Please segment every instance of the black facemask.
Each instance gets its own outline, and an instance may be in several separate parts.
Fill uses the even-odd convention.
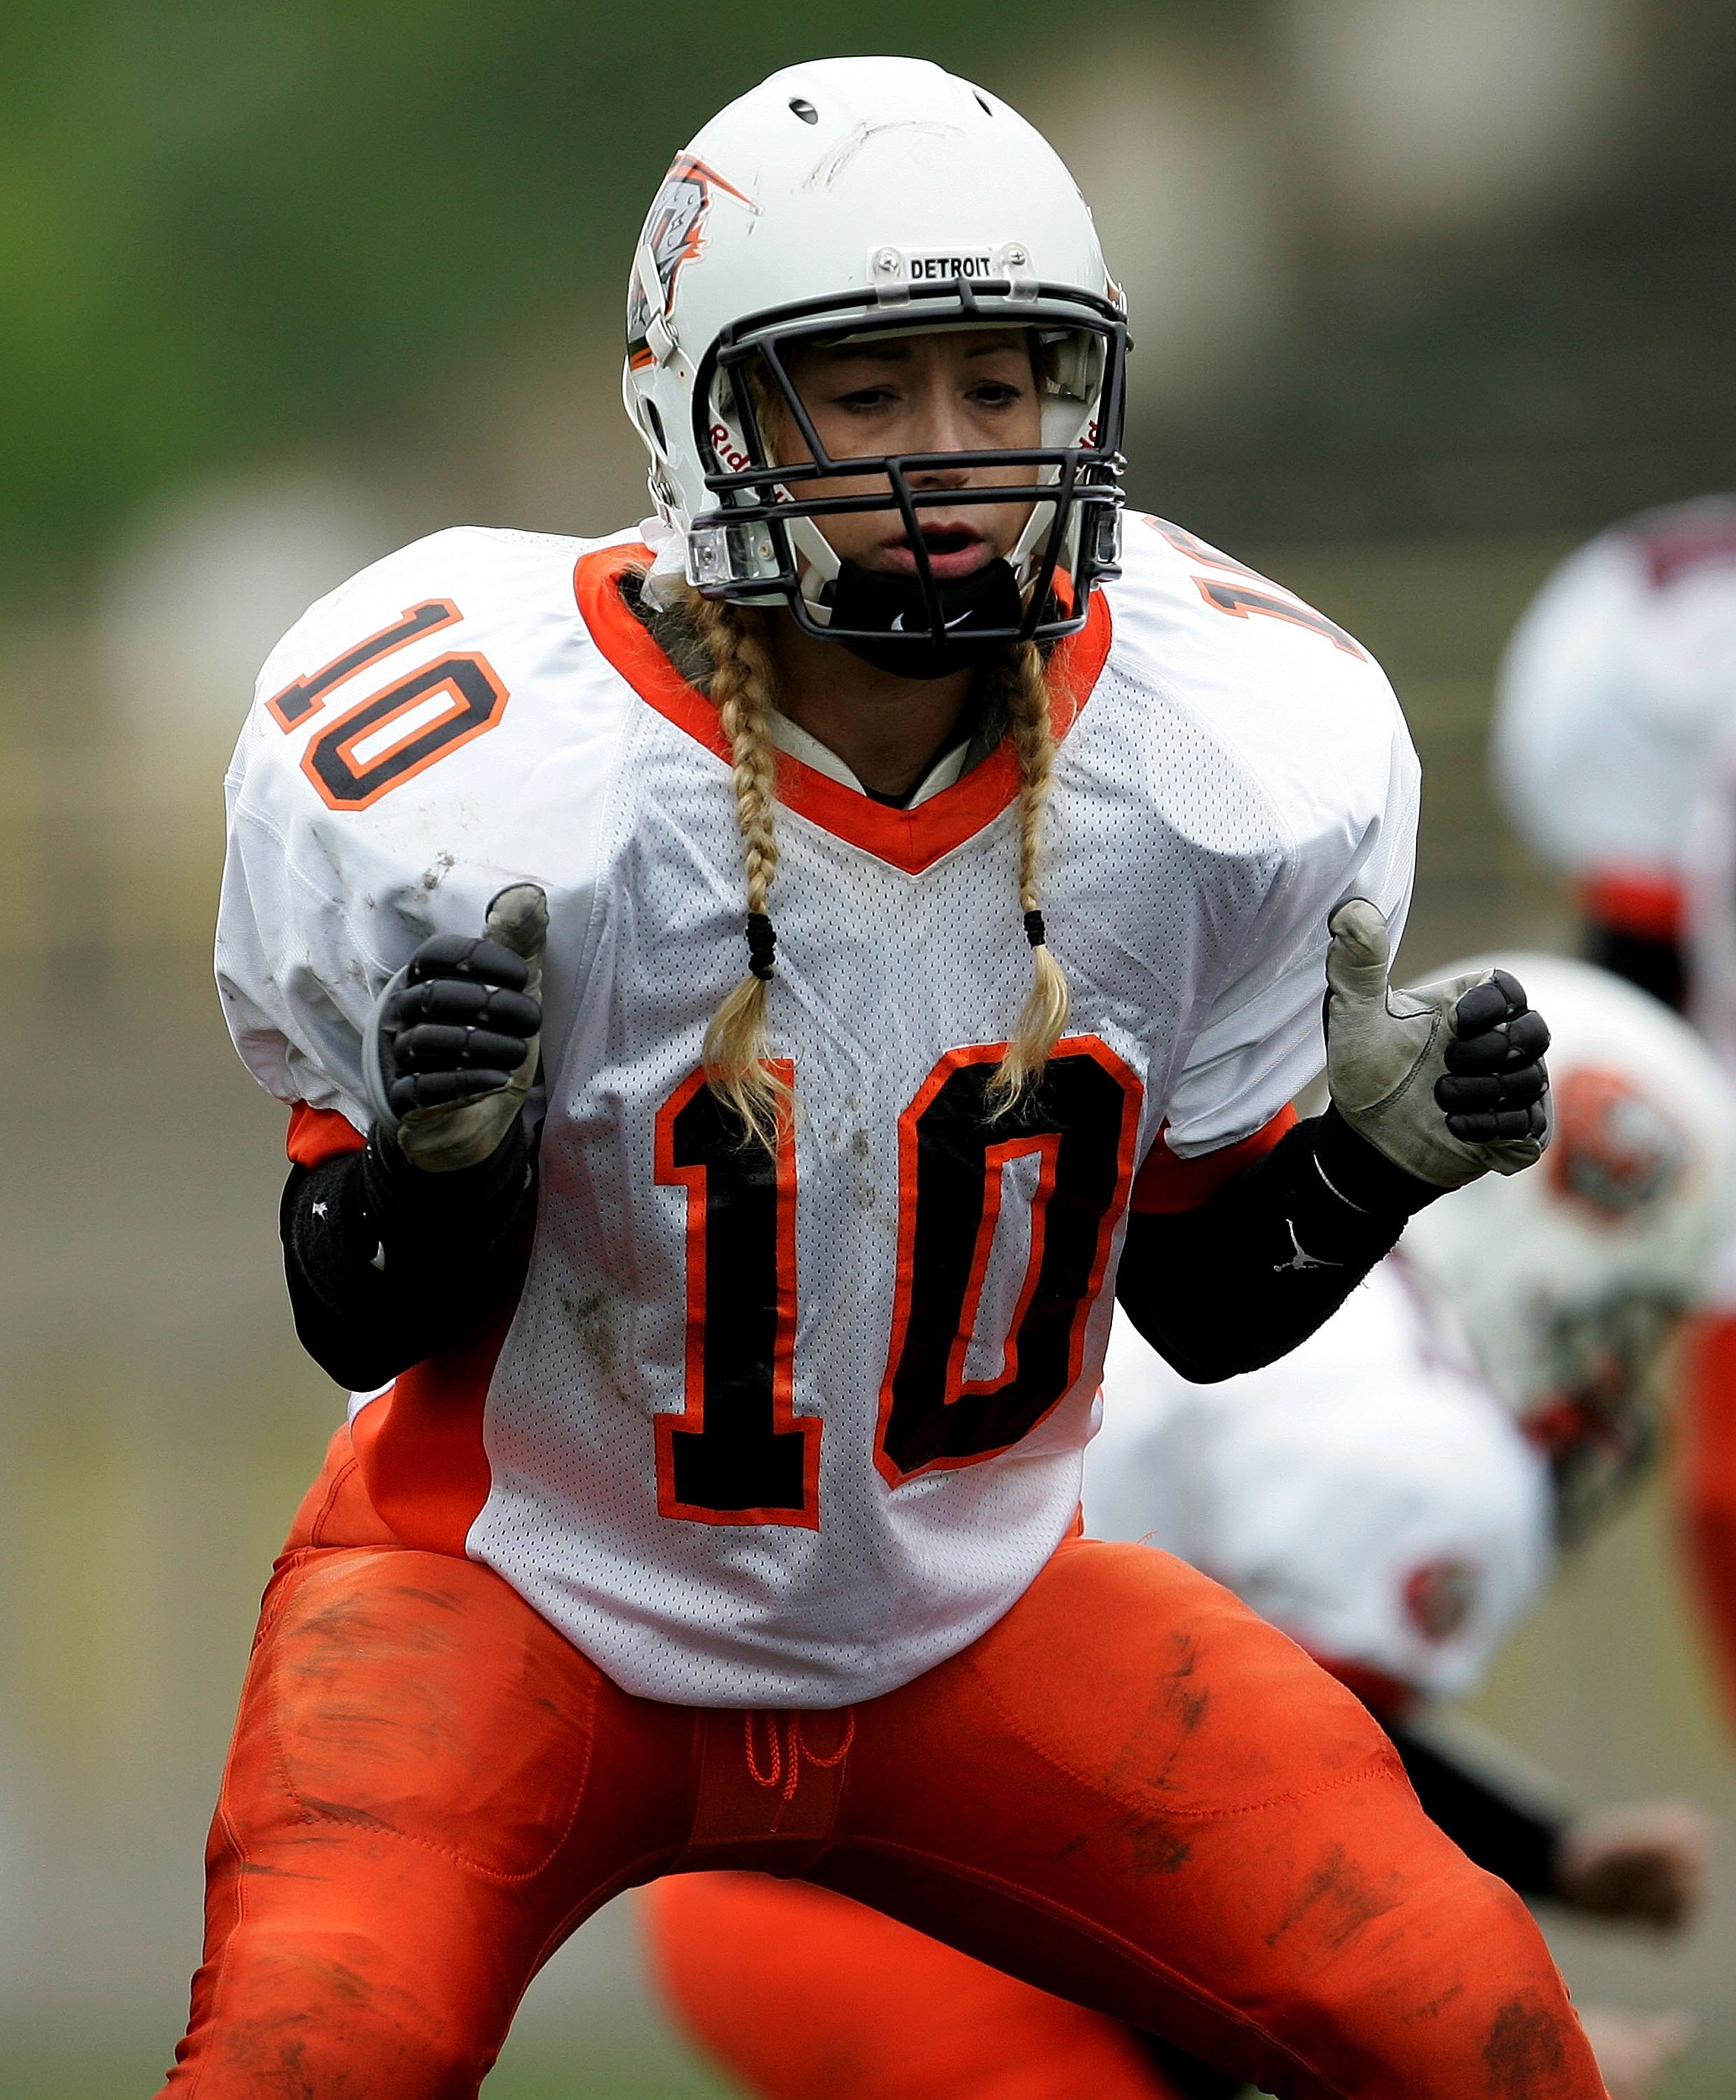
[[[945,643],[936,644],[919,579],[873,570],[847,561],[826,593],[834,631],[854,629],[887,636],[884,641],[837,635],[843,646],[863,660],[891,674],[917,680],[936,680],[981,664],[1006,648],[1009,631],[1017,629],[1025,612],[1012,567],[1003,559],[994,559],[963,579],[935,582],[947,634]],[[985,639],[978,631],[992,631]]]

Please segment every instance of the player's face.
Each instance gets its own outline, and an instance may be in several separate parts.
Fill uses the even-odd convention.
[[[947,454],[1034,448],[1041,442],[1041,402],[1025,333],[1015,330],[945,331],[876,343],[805,346],[789,357],[789,376],[826,450],[834,459],[899,454]],[[954,580],[1010,552],[1031,515],[1031,504],[968,504],[922,509],[919,513],[930,564],[937,580]],[[820,517],[816,522],[841,558],[871,570],[915,575],[917,565],[903,521],[894,510]],[[914,491],[940,491],[1030,484],[1035,470],[1028,466],[939,467],[915,470],[907,477]],[[788,483],[795,497],[886,493],[884,475]],[[789,417],[773,416],[768,437],[779,460],[799,464],[807,454]]]

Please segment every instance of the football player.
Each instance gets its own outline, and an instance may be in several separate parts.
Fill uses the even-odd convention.
[[[1500,669],[1492,753],[1496,785],[1515,827],[1539,858],[1571,875],[1584,922],[1587,955],[1679,1008],[1686,1002],[1687,982],[1682,944],[1685,853],[1707,760],[1736,721],[1736,498],[1717,495],[1653,512],[1612,527],[1560,564],[1536,596],[1515,630]]]
[[[1655,1452],[1660,1360],[1675,1327],[1704,1293],[1726,1186],[1732,1110],[1722,1075],[1692,1031],[1646,995],[1588,964],[1530,954],[1504,959],[1550,1011],[1555,1132],[1538,1173],[1486,1182],[1418,1215],[1403,1245],[1319,1332],[1273,1366],[1214,1385],[1188,1384],[1123,1320],[1107,1352],[1104,1427],[1086,1458],[1084,1515],[1092,1536],[1145,1541],[1186,1558],[1277,1624],[1362,1697],[1387,1727],[1425,1809],[1471,1857],[1523,1894],[1665,1930],[1684,1924],[1698,1902],[1708,1825],[1673,1801],[1573,1817],[1552,1788],[1436,1705],[1474,1689],[1509,1632],[1541,1597],[1557,1546],[1583,1541],[1620,1504]],[[994,1972],[858,1904],[757,1875],[671,1878],[648,1892],[648,1937],[668,1996],[700,2045],[763,2100],[1148,2100],[1229,2093],[1239,2083],[1153,2040]],[[1641,2100],[1687,2034],[1685,2021],[1597,2009],[1586,2022],[1616,2100]]]
[[[1736,922],[1730,890],[1736,774],[1728,742],[1736,731],[1736,498],[1719,494],[1660,509],[1611,528],[1561,564],[1520,621],[1502,667],[1493,751],[1497,784],[1518,830],[1541,858],[1572,874],[1584,919],[1586,953],[1690,1014],[1736,1074]],[[1723,1677],[1730,1714],[1736,1717],[1736,1234],[1723,1254],[1714,1310],[1699,1326],[1688,1353],[1680,1482],[1690,1564]]]
[[[923,63],[865,58],[793,67],[728,107],[674,161],[632,259],[626,390],[660,514],[648,541],[452,530],[388,558],[312,609],[269,659],[234,764],[218,968],[238,1047],[292,1113],[282,1224],[292,1305],[307,1348],[355,1397],[270,1585],[211,1836],[206,1956],[171,2092],[474,2094],[531,1975],[595,1906],[626,1885],[702,1866],[763,1866],[825,1884],[1293,2094],[1596,2096],[1601,2083],[1558,1977],[1523,1905],[1433,1829],[1366,1709],[1246,1607],[1163,1555],[1076,1536],[1080,1473],[1115,1298],[1174,1364],[1213,1378],[1293,1347],[1442,1191],[1539,1157],[1547,1031],[1504,973],[1389,994],[1387,942],[1409,888],[1416,765],[1385,678],[1351,636],[1184,532],[1138,520],[1119,548],[1125,316],[1078,192],[1048,145],[1003,102]],[[1319,1061],[1321,995],[1330,981],[1330,1109],[1293,1125],[1284,1104]]]

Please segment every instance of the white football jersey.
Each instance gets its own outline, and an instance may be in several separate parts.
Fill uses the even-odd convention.
[[[1612,874],[1669,882],[1679,879],[1686,825],[1709,750],[1736,720],[1736,498],[1712,497],[1648,514],[1608,530],[1560,565],[1530,605],[1513,636],[1500,675],[1493,752],[1497,782],[1516,827],[1542,858],[1578,875]]]
[[[705,1026],[747,964],[742,852],[716,711],[674,671],[615,588],[632,545],[474,529],[445,531],[376,564],[312,608],[270,658],[229,777],[230,844],[218,938],[218,975],[235,1042],[267,1089],[365,1126],[360,1035],[380,987],[429,933],[478,931],[494,892],[528,878],[548,894],[539,1205],[527,1283],[504,1331],[359,1404],[354,1431],[375,1504],[406,1542],[439,1542],[489,1563],[630,1693],[685,1704],[821,1707],[879,1694],[964,1647],[1015,1602],[1074,1520],[1130,1184],[1148,1157],[1197,1158],[1259,1131],[1317,1068],[1327,916],[1354,893],[1402,921],[1410,885],[1418,769],[1386,678],[1355,642],[1295,598],[1172,528],[1130,519],[1125,574],[1051,666],[1062,739],[1046,833],[1041,901],[1073,998],[1073,1021],[1030,1115],[990,1126],[983,1094],[1031,979],[1016,887],[1015,764],[1007,745],[914,809],[892,810],[781,753],[770,1034],[799,1104],[776,1162],[738,1143],[699,1074]]]
[[[1462,1335],[1394,1255],[1378,1266],[1335,1316],[1286,1358],[1251,1373],[1204,1387],[1186,1383],[1118,1315],[1107,1354],[1104,1429],[1087,1455],[1084,1501],[1087,1530],[1099,1537],[1147,1539],[1211,1575],[1328,1665],[1351,1666],[1430,1694],[1461,1695],[1475,1687],[1512,1627],[1539,1602],[1552,1566],[1551,1489],[1546,1465],[1479,1376]]]

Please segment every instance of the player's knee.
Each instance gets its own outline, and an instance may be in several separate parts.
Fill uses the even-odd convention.
[[[208,2029],[197,2052],[205,2060],[199,2089],[202,2100],[303,2100],[312,2093],[324,2100],[474,2100],[499,2037],[469,2032],[454,2001],[441,1995],[434,1979],[414,1979],[377,1943],[355,1934],[308,1939],[271,1934],[252,1935],[249,1945],[232,1946]]]
[[[1444,2094],[1476,2093],[1490,2100],[1574,2100],[1600,2089],[1582,2031],[1539,1929],[1521,1899],[1506,1885],[1477,1869],[1442,1839],[1438,1859],[1417,1876],[1403,1932],[1388,1936],[1377,1961],[1348,1964],[1339,1977],[1357,2004],[1347,2024],[1395,2067],[1413,2061],[1418,2035],[1429,2036],[1426,2060],[1453,2069],[1439,2089]],[[1419,2099],[1437,2089],[1418,2086]]]

